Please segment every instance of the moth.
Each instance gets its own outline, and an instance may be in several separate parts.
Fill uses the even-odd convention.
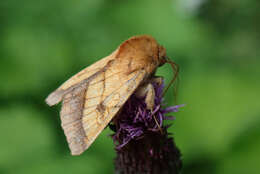
[[[61,124],[65,134],[72,155],[78,155],[85,151],[93,142],[101,132],[118,113],[124,104],[132,94],[145,97],[148,110],[153,108],[154,94],[154,90],[151,84],[153,82],[160,83],[161,79],[162,78],[154,76],[157,67],[161,66],[167,62],[171,64],[174,68],[174,64],[166,57],[166,51],[164,47],[158,44],[156,40],[152,37],[147,35],[142,35],[140,36],[135,36],[125,41],[113,52],[109,56],[105,57],[88,67],[87,67],[69,79],[47,97],[46,101],[48,105],[52,106],[62,101],[62,107],[60,112]]]

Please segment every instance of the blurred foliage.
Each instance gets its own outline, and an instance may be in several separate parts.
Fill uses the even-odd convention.
[[[183,173],[204,174],[221,174],[242,173],[255,174],[260,172],[259,160],[260,152],[260,107],[259,103],[260,75],[260,48],[259,0],[177,0],[141,0],[122,1],[116,0],[80,0],[76,1],[62,0],[55,1],[49,0],[41,1],[25,0],[19,1],[9,0],[0,2],[0,75],[1,79],[0,90],[0,134],[1,138],[0,159],[0,173],[10,174],[17,173],[113,173],[113,162],[114,154],[112,140],[107,136],[112,133],[106,129],[86,153],[78,157],[71,157],[60,125],[59,114],[59,106],[50,109],[44,102],[46,96],[72,75],[101,58],[109,54],[124,40],[134,35],[143,34],[150,34],[166,47],[168,56],[180,65],[181,69],[179,82],[178,103],[186,103],[186,107],[176,115],[177,119],[170,130],[174,133],[176,143],[182,151],[184,164]],[[172,78],[171,68],[167,65],[158,70],[158,75],[163,75],[167,83]],[[165,99],[168,104],[174,104],[173,94],[170,90]]]

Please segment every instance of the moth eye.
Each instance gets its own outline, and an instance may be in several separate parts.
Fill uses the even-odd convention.
[[[157,52],[158,59],[160,59],[160,47],[158,47]]]

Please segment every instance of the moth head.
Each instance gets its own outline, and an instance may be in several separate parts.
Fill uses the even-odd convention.
[[[158,56],[159,62],[159,66],[161,66],[167,62],[166,55],[166,49],[162,46],[159,45],[158,50]]]

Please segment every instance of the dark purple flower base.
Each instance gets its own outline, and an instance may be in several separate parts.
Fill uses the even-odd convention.
[[[180,152],[174,143],[172,138],[168,138],[166,134],[162,135],[159,131],[159,133],[151,133],[146,134],[144,138],[139,140],[129,142],[128,144],[121,149],[117,151],[117,156],[115,160],[115,168],[117,174],[178,174],[182,166],[181,157]]]

